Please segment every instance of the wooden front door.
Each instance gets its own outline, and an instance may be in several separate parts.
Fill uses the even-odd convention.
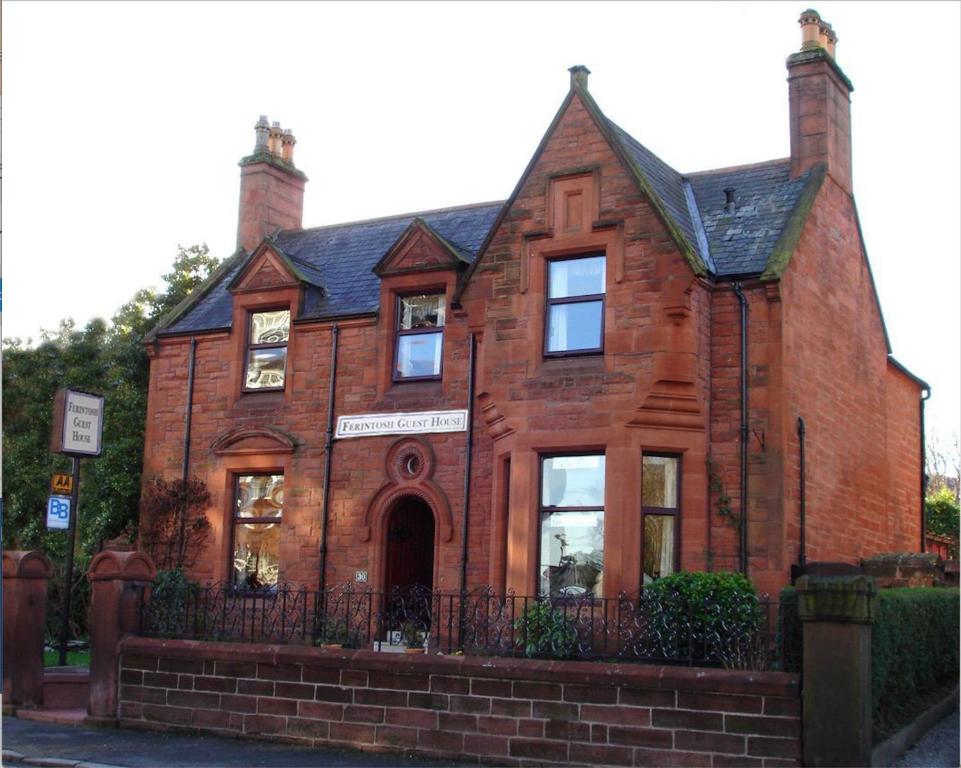
[[[415,586],[431,590],[433,585],[434,525],[433,513],[424,501],[416,497],[408,497],[399,501],[390,514],[387,529],[387,545],[385,591],[389,593],[395,590],[406,591]]]

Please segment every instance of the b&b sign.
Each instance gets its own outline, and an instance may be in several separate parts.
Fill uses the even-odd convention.
[[[54,422],[51,435],[51,452],[82,456],[100,456],[102,446],[102,430],[104,406],[104,397],[90,393],[61,389],[56,393],[54,412]]]
[[[48,500],[47,515],[47,528],[64,530],[69,528],[70,522],[71,500],[70,496],[51,495]]]

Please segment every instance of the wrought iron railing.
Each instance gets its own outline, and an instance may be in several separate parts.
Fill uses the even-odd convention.
[[[209,640],[338,645],[379,650],[420,649],[448,654],[519,656],[721,666],[731,668],[797,670],[799,659],[786,658],[782,649],[783,623],[776,603],[763,596],[744,595],[725,598],[724,602],[697,604],[677,596],[667,598],[643,593],[604,599],[587,595],[546,599],[480,589],[463,594],[414,589],[384,593],[348,585],[321,593],[284,585],[272,589],[251,591],[222,584],[190,587],[163,600],[142,600],[139,631],[144,635]]]

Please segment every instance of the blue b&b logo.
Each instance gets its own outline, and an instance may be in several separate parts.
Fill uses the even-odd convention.
[[[49,497],[47,511],[47,529],[68,529],[70,524],[71,498],[68,496],[53,495]]]

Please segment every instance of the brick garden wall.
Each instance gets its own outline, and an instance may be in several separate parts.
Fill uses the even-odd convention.
[[[636,766],[785,766],[800,765],[800,705],[798,676],[784,673],[491,658],[388,655],[364,651],[335,651],[297,647],[128,638],[121,642],[120,720],[125,727],[190,730],[382,751],[409,752],[500,765],[548,765],[585,763]]]

